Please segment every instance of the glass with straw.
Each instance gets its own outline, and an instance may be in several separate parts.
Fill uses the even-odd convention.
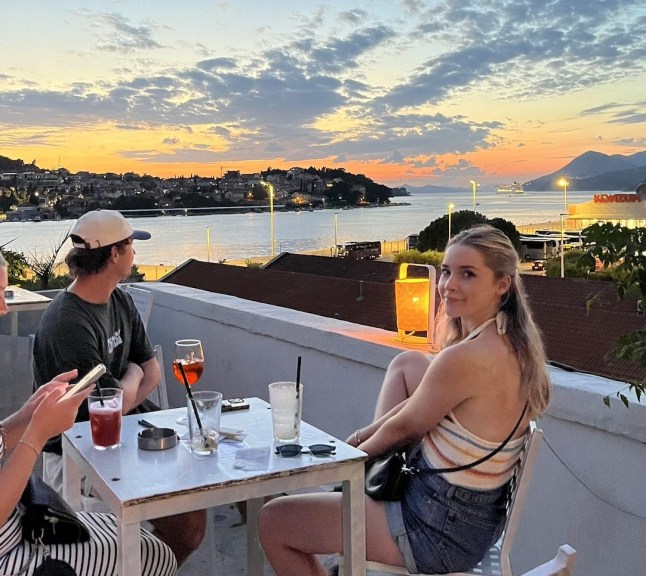
[[[301,356],[298,359],[296,381],[288,381],[274,382],[269,385],[269,396],[271,408],[272,420],[272,426],[274,438],[277,443],[287,443],[295,441],[300,436],[300,426],[301,422],[303,389],[300,379]]]
[[[174,377],[183,386],[192,387],[198,382],[203,373],[204,367],[204,355],[201,341],[197,339],[183,339],[175,342],[175,350],[174,359],[172,364]],[[177,423],[186,425],[188,423],[187,416],[183,416],[177,420]]]

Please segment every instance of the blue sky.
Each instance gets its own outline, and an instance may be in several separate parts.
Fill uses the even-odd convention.
[[[646,149],[646,4],[632,0],[400,1],[341,2],[267,1],[210,2],[205,0],[80,2],[71,0],[2,2],[3,56],[0,71],[0,154],[52,169],[60,165],[72,170],[215,175],[226,169],[255,170],[296,165],[341,166],[385,183],[467,185],[471,178],[486,183],[528,179],[551,172],[587,150],[629,154]]]

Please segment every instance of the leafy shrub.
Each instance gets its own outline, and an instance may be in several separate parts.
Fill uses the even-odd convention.
[[[430,250],[424,252],[420,252],[415,249],[397,252],[393,257],[393,262],[397,264],[406,263],[424,264],[438,266],[441,264],[444,255],[442,251]]]
[[[488,224],[502,231],[511,241],[517,251],[520,251],[520,234],[513,223],[501,218],[488,219],[487,217],[480,213],[469,210],[462,210],[451,214],[451,235],[453,236],[462,231],[480,224]],[[432,250],[444,250],[448,240],[448,224],[449,220],[447,214],[433,221],[423,230],[419,234],[417,249],[421,251]]]

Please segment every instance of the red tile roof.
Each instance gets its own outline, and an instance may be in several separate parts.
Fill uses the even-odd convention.
[[[274,269],[258,269],[220,264],[212,264],[190,259],[179,268],[165,276],[162,281],[238,297],[249,300],[265,303],[368,326],[391,330],[395,323],[394,288],[392,284],[348,278],[338,278],[307,273],[299,273]]]
[[[392,331],[396,331],[394,296],[394,282],[399,267],[391,262],[363,261],[305,255],[283,254],[264,269],[256,269],[209,263],[191,260],[164,277],[163,281],[229,295]],[[619,337],[635,330],[646,329],[646,317],[637,314],[637,304],[635,296],[618,300],[613,284],[609,282],[522,275],[535,320],[542,332],[549,360],[583,371],[606,376],[620,381],[642,379],[638,364],[605,358]],[[585,303],[592,298],[594,303],[588,312]]]

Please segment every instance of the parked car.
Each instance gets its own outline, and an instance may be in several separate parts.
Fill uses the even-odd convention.
[[[539,271],[544,271],[545,264],[545,260],[534,260],[533,264],[532,265],[532,270]]]

